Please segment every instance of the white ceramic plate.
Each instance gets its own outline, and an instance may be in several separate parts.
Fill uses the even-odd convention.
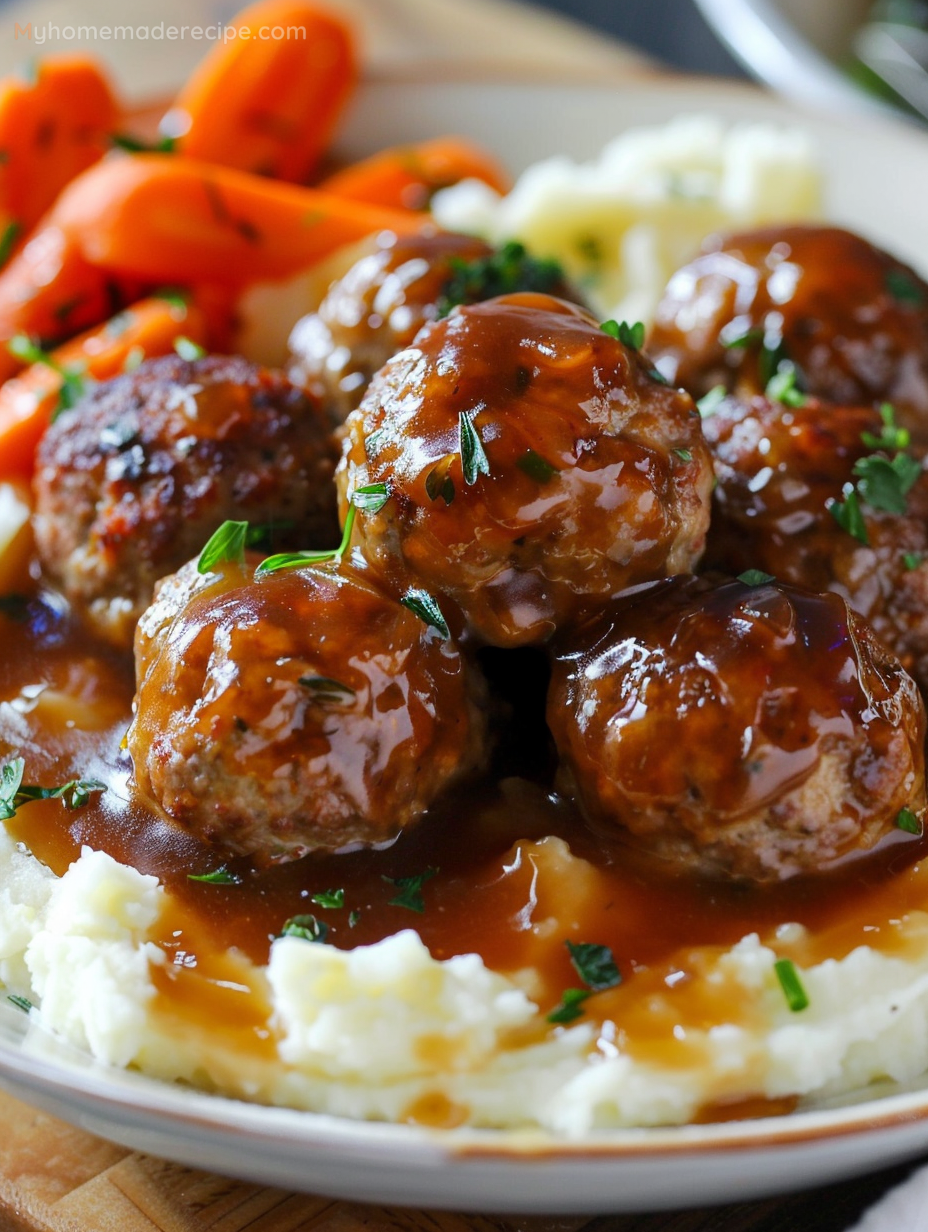
[[[436,1132],[401,1126],[361,1124],[286,1110],[256,1107],[109,1070],[28,1030],[24,1014],[0,1004],[0,1082],[16,1095],[104,1137],[132,1148],[262,1183],[360,1200],[487,1211],[586,1213],[707,1204],[765,1195],[858,1174],[928,1150],[928,1092],[910,1091],[839,1108],[734,1124],[605,1133],[568,1145],[538,1133]],[[343,149],[351,157],[386,144],[449,132],[468,133],[497,151],[514,170],[558,150],[586,159],[624,127],[666,121],[680,112],[708,111],[730,119],[762,119],[804,124],[818,141],[829,188],[829,213],[928,272],[928,238],[923,204],[928,196],[928,136],[905,126],[812,119],[745,87],[672,81],[625,89],[489,85],[377,84],[364,89],[343,135]]]

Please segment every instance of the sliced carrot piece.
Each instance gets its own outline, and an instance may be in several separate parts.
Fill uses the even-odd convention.
[[[411,145],[392,147],[344,168],[321,182],[319,188],[349,199],[393,208],[426,209],[434,192],[468,178],[478,178],[502,194],[510,189],[512,183],[501,165],[481,147],[463,138],[448,136]]]
[[[308,178],[328,145],[337,120],[356,83],[358,72],[352,31],[340,18],[316,5],[285,0],[260,0],[233,20],[238,36],[215,47],[188,79],[162,124],[163,131],[178,136],[177,149],[187,156],[283,180],[302,182]]]
[[[202,345],[209,343],[206,317],[197,305],[172,298],[150,297],[122,311],[104,324],[73,339],[49,353],[47,361],[34,363],[0,385],[0,477],[7,478],[30,475],[34,467],[35,449],[59,406],[68,377],[87,376],[97,381],[109,379],[142,359],[169,353],[180,335]]]
[[[117,123],[118,107],[109,84],[99,66],[85,55],[56,55],[39,60],[31,80],[14,77],[0,79],[0,241],[0,257],[12,247],[12,238],[23,238],[47,210],[66,183],[99,159],[108,148],[110,135]]]
[[[419,215],[346,200],[334,195],[172,155],[144,154],[105,160],[71,182],[47,218],[46,227],[59,228],[87,262],[120,276],[145,279],[158,284],[242,286],[250,282],[286,278],[309,268],[337,248],[384,229],[407,235],[430,225]],[[0,275],[0,327],[8,302],[5,276]]]

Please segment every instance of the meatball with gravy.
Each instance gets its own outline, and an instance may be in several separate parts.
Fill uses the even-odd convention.
[[[43,567],[97,633],[116,645],[131,648],[135,624],[152,597],[155,582],[191,558],[225,519],[244,519],[269,529],[274,547],[330,546],[338,532],[332,476],[338,454],[323,412],[315,399],[279,375],[238,358],[208,357],[189,361],[172,355],[143,363],[137,370],[94,387],[78,405],[53,423],[40,444],[34,483],[36,543]]]
[[[386,231],[364,245],[368,249],[329,289],[318,310],[301,319],[290,334],[290,377],[320,395],[334,420],[340,424],[359,403],[374,373],[399,351],[409,345],[424,324],[437,319],[448,308],[447,293],[459,282],[462,302],[486,298],[498,292],[485,289],[487,278],[467,278],[465,274],[492,259],[494,250],[479,238],[443,232],[400,237]],[[573,298],[556,264],[533,261],[524,254],[508,262],[503,272],[507,290],[542,290]]]
[[[602,328],[584,310],[549,295],[522,293],[462,307],[422,330],[414,344],[388,362],[375,378],[360,408],[346,421],[347,439],[338,477],[343,497],[369,484],[384,484],[389,498],[378,512],[358,518],[362,548],[369,561],[394,587],[415,584],[462,613],[469,635],[501,648],[542,643],[560,626],[632,584],[693,568],[702,553],[708,520],[711,462],[692,399],[657,379],[646,357]]]
[[[712,583],[703,578],[677,577],[638,588],[557,653],[547,714],[561,756],[564,782],[596,829],[617,845],[659,861],[669,872],[765,882],[826,871],[847,859],[866,855],[887,841],[914,842],[925,818],[924,708],[913,681],[839,596],[816,594],[770,581]]]
[[[712,241],[707,250],[672,276],[657,311],[647,348],[666,378],[700,397],[717,384],[747,395],[763,392],[774,368],[785,358],[797,366],[805,391],[845,405],[885,399],[895,404],[903,422],[921,437],[928,437],[928,285],[910,268],[851,232],[827,226],[791,226],[733,235]]]
[[[138,626],[136,711],[127,738],[137,789],[188,831],[232,854],[251,856],[258,865],[291,860],[313,851],[387,843],[422,816],[439,794],[484,761],[484,684],[477,670],[464,661],[454,643],[382,590],[362,571],[348,565],[257,573],[251,563],[221,565],[221,572],[199,575],[193,562],[161,584],[157,598]]]
[[[903,441],[874,408],[834,406],[809,398],[800,406],[785,406],[760,396],[745,401],[726,397],[702,423],[713,455],[717,481],[704,565],[735,574],[752,567],[762,569],[787,582],[841,595],[868,623],[923,689],[928,688],[928,475],[918,451],[879,448],[881,440],[890,446]]]

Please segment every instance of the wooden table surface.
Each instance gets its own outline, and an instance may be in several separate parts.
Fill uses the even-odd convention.
[[[359,1232],[363,1229],[394,1229],[401,1232],[653,1232],[844,1232],[875,1199],[909,1172],[905,1166],[823,1189],[771,1200],[707,1209],[651,1214],[571,1218],[505,1217],[372,1207],[265,1188],[192,1170],[116,1146],[57,1120],[0,1092],[0,1232],[310,1232]],[[441,74],[461,78],[513,77],[619,80],[654,74],[655,67],[619,42],[510,0],[328,0],[341,5],[363,27],[368,70],[377,77]],[[134,0],[133,20],[172,20],[175,14],[190,22],[195,0]],[[149,81],[145,57],[133,61],[117,64],[117,75],[139,96],[164,86],[163,80]],[[67,20],[104,20],[112,11],[112,0],[83,0],[80,13],[68,9]],[[10,28],[14,17],[41,19],[43,4],[31,1],[4,6]],[[23,48],[0,47],[0,73],[9,69],[11,56],[22,57]],[[179,69],[186,71],[185,58],[203,50],[175,45]],[[65,20],[51,2],[45,5],[50,19]]]

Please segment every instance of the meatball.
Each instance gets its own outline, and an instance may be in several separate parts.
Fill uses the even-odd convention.
[[[785,407],[760,396],[747,401],[727,398],[704,421],[704,430],[713,453],[717,480],[704,564],[736,575],[749,567],[764,570],[789,583],[840,594],[869,624],[923,689],[928,688],[928,479],[919,455],[872,448],[886,433],[882,418],[873,408],[832,406],[810,398],[803,406]]]
[[[409,574],[433,596],[460,609],[470,634],[487,644],[505,647],[542,643],[561,625],[628,586],[693,567],[702,553],[708,520],[711,461],[691,398],[656,379],[645,357],[604,330],[582,309],[549,296],[523,293],[455,309],[447,318],[423,328],[414,345],[394,357],[376,376],[361,406],[346,421],[347,441],[337,477],[344,494],[372,484],[384,484],[389,498],[380,510],[358,517],[363,553],[394,586]]]
[[[440,232],[399,238],[387,231],[370,242],[369,250],[330,288],[318,310],[298,321],[290,336],[290,377],[319,393],[336,422],[341,423],[359,403],[374,373],[399,351],[410,344],[424,323],[435,320],[450,307],[449,291],[454,301],[471,302],[508,290],[540,290],[575,298],[555,263],[530,259],[519,245],[511,245],[498,261],[493,261],[493,249],[478,238]]]
[[[699,397],[717,384],[749,394],[763,392],[774,367],[785,358],[797,365],[804,389],[822,398],[846,404],[888,400],[896,404],[913,430],[928,436],[928,286],[911,269],[858,236],[834,227],[795,226],[744,233],[713,241],[710,248],[673,276],[658,307],[647,347],[665,377]]]
[[[117,645],[131,648],[135,622],[151,600],[154,583],[195,554],[225,519],[236,518],[268,527],[275,547],[329,546],[339,533],[332,477],[338,451],[318,402],[282,377],[239,358],[209,357],[188,362],[176,355],[144,362],[137,370],[97,386],[72,410],[56,419],[40,444],[34,486],[36,543],[43,566],[97,633]]]
[[[702,578],[678,577],[639,588],[559,652],[554,665],[547,712],[567,782],[595,829],[676,873],[767,882],[826,871],[847,858],[865,855],[886,842],[914,840],[925,820],[924,709],[914,682],[838,595],[818,595],[778,583],[710,582]]]
[[[127,738],[137,789],[187,830],[233,854],[250,855],[260,864],[291,860],[312,851],[387,843],[424,814],[438,794],[484,761],[484,686],[477,670],[463,660],[455,644],[375,585],[362,571],[349,565],[260,573],[251,562],[199,578],[192,563],[161,585],[156,602],[138,623],[136,711]]]

